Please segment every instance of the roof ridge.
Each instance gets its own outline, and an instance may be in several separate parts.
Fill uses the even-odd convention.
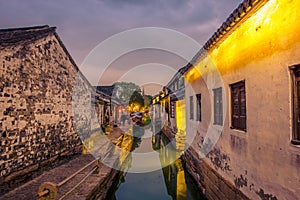
[[[206,56],[207,52],[215,47],[222,41],[228,37],[239,25],[250,17],[259,9],[266,4],[269,0],[243,0],[232,12],[222,24],[213,34],[206,42],[187,65],[189,66],[188,69],[192,67],[204,57]]]
[[[43,26],[36,26],[32,27],[16,28],[0,30],[0,46],[6,46],[18,43],[19,42],[23,42],[31,40],[35,40],[45,36],[46,35],[51,33],[55,33],[56,27],[50,27],[47,25]]]
[[[39,25],[37,26],[22,27],[18,28],[10,28],[0,29],[0,32],[4,32],[17,31],[24,31],[29,30],[42,29],[46,29],[51,27],[48,25]]]

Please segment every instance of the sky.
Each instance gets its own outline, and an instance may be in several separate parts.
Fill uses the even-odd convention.
[[[103,41],[112,36],[121,32],[135,28],[146,27],[159,27],[171,29],[185,34],[195,40],[202,46],[225,20],[230,14],[241,2],[241,0],[84,0],[53,0],[49,1],[39,0],[0,0],[0,28],[19,27],[42,25],[46,24],[57,27],[57,32],[75,61],[85,75],[92,84],[97,84],[107,85],[117,81],[132,68],[138,65],[143,65],[147,63],[160,63],[176,70],[185,65],[186,61],[175,57],[171,53],[151,50],[147,50],[128,53],[126,56],[122,56],[108,67],[104,74],[96,76],[92,69],[82,65],[85,59],[94,48]],[[166,83],[172,75],[171,73],[164,78]],[[144,74],[138,74],[137,77],[143,80]]]

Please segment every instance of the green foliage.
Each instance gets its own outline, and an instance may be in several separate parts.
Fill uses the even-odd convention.
[[[141,91],[139,87],[139,86],[134,83],[130,82],[117,82],[115,83],[114,84],[115,88],[118,98],[122,99],[123,101],[124,102],[128,104],[128,101],[129,103],[131,97],[135,91]]]
[[[141,91],[134,91],[130,98],[129,103],[129,105],[133,104],[137,104],[142,107],[144,106],[144,99],[140,92]]]

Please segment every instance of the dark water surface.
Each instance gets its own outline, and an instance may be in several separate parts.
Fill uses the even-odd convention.
[[[191,176],[185,171],[183,160],[178,159],[169,165],[162,167],[159,169],[151,172],[139,173],[123,173],[109,193],[109,197],[106,199],[117,200],[178,200],[185,199],[192,200],[205,199],[204,197],[198,189]],[[134,152],[139,152],[143,151],[143,148],[149,148],[149,146],[157,151],[159,158],[162,164],[164,161],[170,154],[169,152],[161,150],[160,147],[169,143],[169,141],[163,134],[159,133],[159,135],[153,135],[151,139],[144,137],[139,138],[138,144],[134,150]],[[146,130],[149,137],[149,130]]]

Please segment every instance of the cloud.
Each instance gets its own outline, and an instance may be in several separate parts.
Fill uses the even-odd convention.
[[[0,28],[29,26],[34,25],[48,24],[57,27],[60,36],[78,65],[80,66],[85,57],[97,44],[116,33],[133,28],[140,27],[153,26],[174,29],[190,36],[203,45],[218,27],[241,1],[235,0],[230,1],[226,0],[151,0],[88,0],[84,1],[80,0],[54,0],[50,1],[30,0],[11,0],[9,1],[0,1]]]

